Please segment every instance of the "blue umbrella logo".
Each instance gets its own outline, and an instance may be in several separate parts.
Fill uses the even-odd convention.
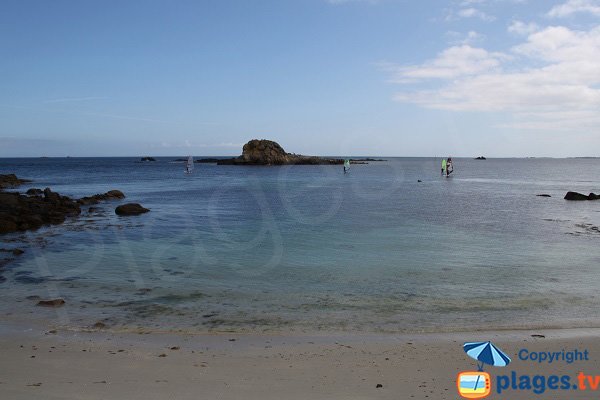
[[[509,364],[511,360],[506,354],[489,341],[485,342],[468,342],[463,345],[464,351],[472,358],[478,361],[478,367],[479,371],[483,371],[483,365],[486,364],[498,367],[503,367]]]

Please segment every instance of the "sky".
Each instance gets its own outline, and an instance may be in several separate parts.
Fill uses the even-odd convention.
[[[0,9],[0,157],[47,156],[237,155],[246,141],[259,137],[277,141],[289,152],[316,155],[546,157],[600,156],[600,0],[193,0],[63,1],[3,0]]]

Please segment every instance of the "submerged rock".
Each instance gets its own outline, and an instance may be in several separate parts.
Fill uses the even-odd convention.
[[[107,328],[107,325],[104,323],[100,321],[97,321],[93,326],[93,328],[98,329],[103,329]]]
[[[142,214],[147,212],[150,211],[150,210],[141,206],[140,204],[136,203],[130,203],[122,205],[116,207],[115,212],[118,215],[125,216]]]
[[[535,196],[540,197],[548,197],[548,198],[552,196],[548,194],[539,194]]]
[[[139,160],[143,162],[150,161],[156,161],[156,159],[155,158],[146,156],[147,157],[143,157]]]
[[[597,195],[593,193],[588,194],[590,195],[586,195],[576,192],[574,192],[568,191],[564,198],[566,200],[578,201],[591,200],[596,200],[600,199],[600,195]]]
[[[66,303],[64,299],[60,298],[56,299],[48,300],[40,300],[37,304],[38,306],[51,307],[60,307],[64,305]]]

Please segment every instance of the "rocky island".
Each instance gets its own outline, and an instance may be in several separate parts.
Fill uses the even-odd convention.
[[[341,165],[345,162],[343,158],[326,158],[322,157],[301,155],[287,152],[276,142],[264,139],[253,139],[244,145],[241,156],[227,159],[202,159],[195,161],[201,163],[215,163],[218,165]],[[368,161],[383,161],[385,160],[367,159],[350,159],[351,164],[364,164]]]

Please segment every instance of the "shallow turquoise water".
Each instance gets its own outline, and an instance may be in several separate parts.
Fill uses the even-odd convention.
[[[39,318],[77,328],[103,320],[111,327],[174,330],[434,331],[520,327],[600,326],[600,249],[600,233],[592,228],[600,225],[600,202],[568,202],[562,199],[567,190],[600,193],[600,159],[502,159],[482,161],[455,159],[455,175],[448,179],[439,175],[439,159],[399,158],[367,165],[353,165],[350,174],[342,174],[341,166],[249,167],[198,165],[192,176],[183,175],[183,164],[164,157],[153,163],[139,163],[134,159],[0,159],[0,173],[14,172],[33,181],[32,187],[46,187],[76,197],[120,188],[130,201],[139,202],[153,211],[140,217],[117,217],[113,212],[116,203],[101,203],[101,213],[84,214],[77,220],[22,236],[28,240],[27,253],[3,274],[8,280],[0,285],[0,311],[13,317]],[[37,308],[29,296],[64,297],[68,305],[57,311]],[[7,242],[18,236],[5,236],[4,248],[18,244]],[[541,193],[551,194],[551,199],[534,196]]]

